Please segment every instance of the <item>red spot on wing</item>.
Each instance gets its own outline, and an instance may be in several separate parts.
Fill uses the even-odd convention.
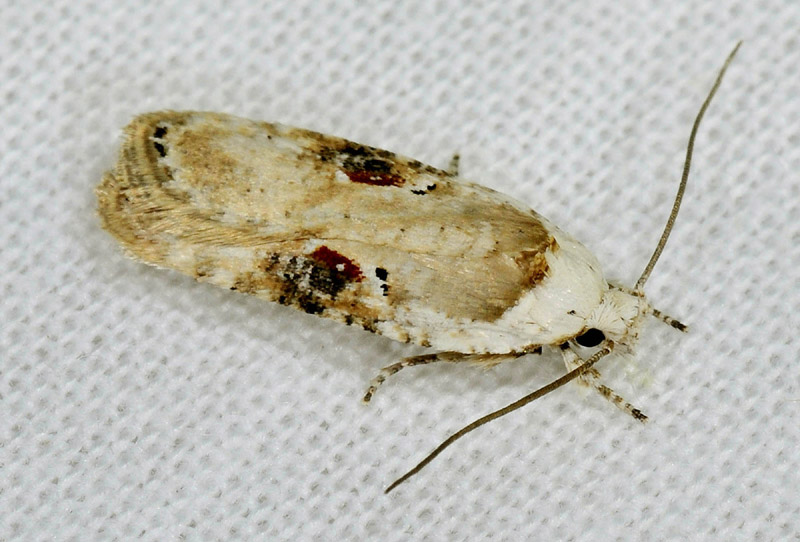
[[[378,186],[400,186],[404,183],[404,179],[400,176],[392,173],[367,170],[358,170],[354,171],[345,171],[351,181],[358,183],[367,184]]]
[[[310,256],[315,260],[324,264],[329,268],[337,270],[346,276],[348,280],[359,282],[364,278],[362,273],[360,267],[351,260],[343,255],[325,246],[321,246],[314,251]]]

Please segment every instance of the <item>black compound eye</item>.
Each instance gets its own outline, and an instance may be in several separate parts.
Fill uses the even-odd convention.
[[[584,347],[594,347],[600,344],[605,340],[605,336],[603,332],[595,328],[590,328],[580,335],[575,338],[575,341],[580,345]]]

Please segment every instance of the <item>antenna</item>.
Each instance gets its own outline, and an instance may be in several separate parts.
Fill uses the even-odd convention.
[[[388,493],[400,484],[418,472],[458,439],[477,428],[522,407],[539,398],[559,388],[585,373],[598,361],[610,353],[613,347],[613,342],[599,350],[579,366],[570,372],[516,401],[476,420],[453,434],[444,441],[440,445],[413,468],[389,486],[384,493]]]
[[[695,138],[701,121],[710,103],[721,83],[727,68],[743,42],[739,41],[729,55],[722,67],[711,90],[702,105],[696,117],[690,134],[681,180],[669,218],[656,248],[635,287],[635,291],[640,291],[649,277],[662,252],[671,232],[680,207],[688,179],[692,157]]]
[[[451,435],[414,467],[386,488],[385,493],[389,493],[399,485],[420,471],[453,443],[468,433],[487,423],[521,408],[559,388],[587,372],[596,363],[612,351],[614,344],[606,340],[606,345],[596,352],[579,366],[568,373],[518,400],[476,420]],[[672,229],[678,212],[688,179],[695,137],[703,116],[718,88],[726,71],[742,42],[739,41],[725,61],[709,94],[703,104],[694,122],[690,136],[680,185],[667,223],[657,246],[636,286],[638,292],[647,280],[661,254]]]

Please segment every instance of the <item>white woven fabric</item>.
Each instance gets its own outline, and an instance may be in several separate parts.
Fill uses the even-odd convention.
[[[800,372],[798,368],[800,287],[800,5],[789,1],[713,2],[564,1],[446,2],[224,2],[58,0],[35,3],[6,1],[0,12],[0,295],[0,540],[794,540],[800,531]],[[740,38],[745,42],[700,130],[689,190],[673,236],[646,289],[655,306],[692,324],[688,336],[656,323],[646,326],[635,362],[613,357],[600,366],[613,386],[652,418],[643,426],[575,384],[471,434],[387,497],[382,490],[454,430],[563,373],[558,355],[534,356],[488,370],[446,364],[406,370],[388,381],[369,407],[360,403],[361,393],[381,366],[424,351],[127,260],[95,217],[93,187],[115,160],[120,130],[134,114],[163,108],[214,110],[305,127],[393,150],[442,167],[458,150],[463,175],[524,200],[593,249],[610,276],[632,285],[649,257],[663,226],[680,173],[690,125],[726,55]]]

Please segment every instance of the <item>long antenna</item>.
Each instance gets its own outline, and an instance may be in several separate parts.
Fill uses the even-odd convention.
[[[721,83],[727,68],[743,42],[739,41],[727,58],[720,71],[712,88],[696,116],[689,138],[681,181],[678,190],[671,212],[661,237],[655,250],[641,276],[636,283],[635,290],[640,291],[649,277],[662,252],[671,232],[682,201],[688,179],[692,157],[695,138],[701,121],[710,103]]]
[[[609,344],[595,353],[577,368],[526,396],[502,408],[484,416],[467,425],[449,437],[413,468],[386,488],[385,493],[388,493],[400,484],[421,470],[443,451],[457,440],[473,430],[491,421],[518,409],[566,384],[585,373],[599,360],[610,353],[613,346]]]
[[[481,426],[518,409],[544,396],[586,373],[597,362],[611,352],[614,343],[609,343],[572,371],[516,401],[474,421],[450,436],[414,467],[386,488],[385,493],[389,493],[399,485],[420,471],[453,443],[468,433]],[[642,275],[637,282],[635,289],[639,290],[647,280],[661,254],[672,229],[678,213],[688,179],[695,138],[702,118],[717,90],[728,67],[742,43],[740,40],[725,61],[709,94],[703,104],[694,122],[689,139],[682,177],[672,210],[659,242]]]

